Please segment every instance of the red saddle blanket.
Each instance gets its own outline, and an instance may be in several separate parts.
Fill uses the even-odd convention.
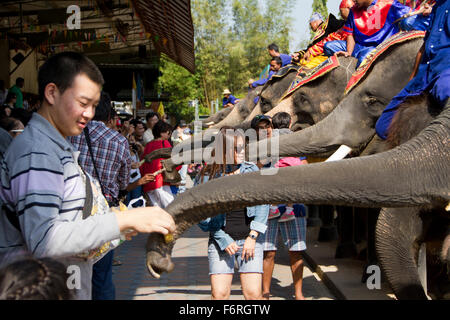
[[[340,65],[339,60],[335,56],[331,56],[321,64],[314,68],[309,70],[309,69],[300,68],[295,79],[280,100],[284,99],[295,91],[302,86],[316,79],[321,77],[336,68]]]
[[[408,32],[400,32],[394,35],[390,38],[379,45],[372,51],[368,55],[363,61],[358,68],[352,75],[352,76],[347,84],[345,91],[345,94],[348,94],[364,77],[371,68],[374,62],[390,47],[413,39],[420,38],[425,36],[425,31],[410,31]]]

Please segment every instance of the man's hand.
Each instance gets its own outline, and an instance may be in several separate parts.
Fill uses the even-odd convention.
[[[147,174],[146,174],[142,177],[139,179],[139,185],[144,185],[150,182],[155,180],[155,176],[153,174],[149,173]]]
[[[225,248],[225,252],[226,252],[231,256],[235,254],[236,254],[236,252],[241,248],[235,243],[237,242],[234,242],[230,244],[230,245]]]
[[[309,61],[309,60],[311,56],[311,55],[310,51],[308,51],[304,54],[303,59],[305,61]]]
[[[424,15],[425,17],[430,15],[432,11],[432,6],[427,3],[428,4],[424,4],[424,5],[421,9],[423,17]]]
[[[135,162],[131,164],[131,168],[134,169],[138,169],[140,166],[140,162]]]
[[[336,57],[340,56],[349,57],[352,55],[346,51],[339,51],[335,53],[335,55]]]
[[[117,212],[116,215],[120,231],[130,230],[131,229],[136,232],[141,233],[154,233],[152,232],[160,233],[164,235],[172,233],[176,230],[176,226],[172,216],[161,208],[154,206],[156,207],[147,207],[132,209],[127,211]]]

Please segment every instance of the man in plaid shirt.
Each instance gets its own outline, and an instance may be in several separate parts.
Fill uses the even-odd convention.
[[[69,137],[69,141],[73,144],[74,148],[80,151],[79,160],[80,166],[92,176],[98,178],[103,190],[105,198],[111,204],[118,200],[119,191],[127,188],[130,179],[131,163],[131,158],[128,141],[120,133],[109,128],[106,125],[111,119],[112,108],[110,99],[108,94],[102,92],[99,104],[96,108],[93,121],[89,122],[87,126],[89,131],[93,156],[99,177],[98,177],[94,168],[85,137],[84,133],[78,136]],[[113,249],[94,265],[92,279],[92,300],[115,300],[115,289],[112,280],[112,270],[113,254]]]

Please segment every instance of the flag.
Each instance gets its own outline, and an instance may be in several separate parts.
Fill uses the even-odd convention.
[[[163,117],[165,112],[164,111],[164,107],[162,102],[161,100],[157,111],[157,112],[160,116],[161,120]]]
[[[271,64],[267,65],[261,73],[260,72],[259,79],[264,79],[268,77],[270,69],[270,65]]]
[[[135,110],[136,110],[137,92],[136,93],[137,89],[135,78],[134,72],[133,71],[132,86],[132,109]]]
[[[137,106],[138,108],[145,107],[144,96],[144,91],[142,80],[139,73],[137,73],[136,76],[136,88]]]

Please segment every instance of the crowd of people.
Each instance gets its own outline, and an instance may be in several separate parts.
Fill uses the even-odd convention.
[[[189,164],[177,167],[182,181],[176,184],[165,180],[162,159],[144,160],[155,150],[169,148],[190,138],[191,132],[184,120],[173,127],[156,112],[149,112],[144,119],[118,115],[113,108],[108,93],[101,90],[105,79],[91,60],[79,53],[63,52],[48,59],[40,69],[38,77],[40,103],[38,108],[24,108],[22,91],[24,79],[18,78],[15,85],[8,90],[1,86],[0,141],[2,167],[0,195],[3,213],[0,217],[0,246],[1,250],[0,299],[87,299],[106,300],[115,299],[115,290],[112,278],[112,267],[122,263],[114,258],[114,249],[124,240],[131,240],[136,234],[156,232],[166,235],[174,232],[176,228],[173,218],[164,210],[179,194],[185,191]],[[316,12],[310,18],[310,28],[316,34],[308,47],[291,55],[282,54],[274,43],[267,47],[271,59],[269,77],[248,83],[249,89],[263,85],[283,66],[293,63],[310,68],[318,65],[331,55],[353,56],[359,65],[375,47],[400,30],[428,30],[424,45],[419,54],[410,83],[388,106],[377,124],[377,133],[382,137],[397,107],[407,96],[429,90],[433,98],[441,104],[448,99],[449,90],[448,71],[448,28],[443,33],[442,24],[448,20],[448,5],[443,1],[414,1],[415,14],[411,14],[411,3],[403,4],[397,1],[343,0],[340,5],[341,21],[331,15],[326,19]],[[302,251],[306,250],[306,208],[303,204],[287,203],[283,205],[267,204],[247,207],[219,214],[200,222],[198,227],[209,233],[208,256],[212,299],[229,299],[235,265],[239,273],[245,299],[269,299],[271,282],[279,233],[288,248],[296,300],[304,299],[302,288],[303,266]],[[223,148],[231,146],[232,158],[227,157],[229,150],[213,150],[224,156],[202,165],[193,182],[197,185],[227,176],[289,166],[308,165],[305,158],[290,157],[277,160],[250,162],[246,156],[246,137],[230,133],[231,127],[222,127],[215,139]],[[291,115],[281,112],[271,117],[260,114],[251,119],[251,127],[261,139],[290,133]],[[67,280],[67,274],[60,271],[65,266],[77,266],[81,271],[80,287],[74,289],[60,284]],[[225,88],[222,107],[232,107],[239,101]],[[373,11],[382,15],[379,23],[373,24]]]

